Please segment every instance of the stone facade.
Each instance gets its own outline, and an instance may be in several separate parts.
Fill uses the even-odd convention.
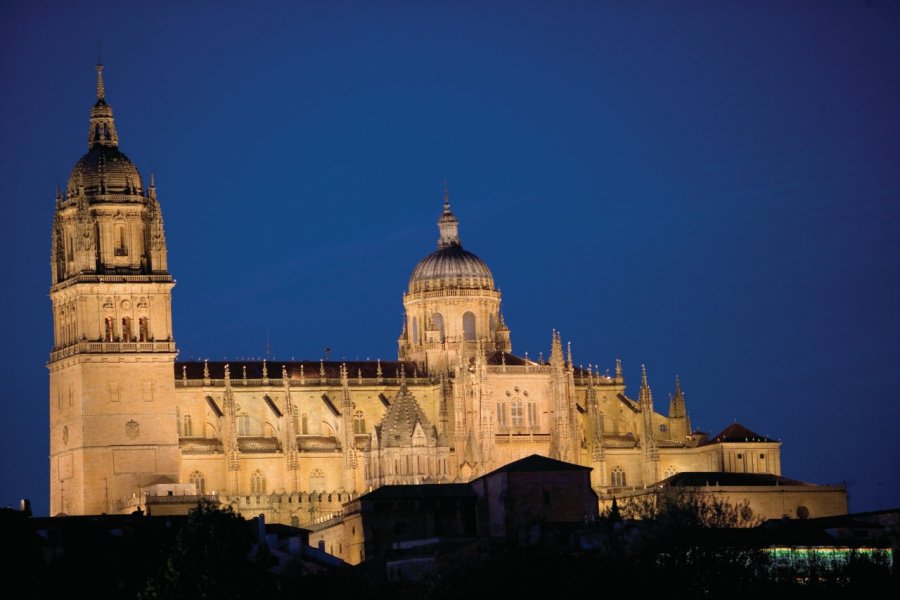
[[[177,362],[171,311],[172,276],[168,272],[162,215],[153,180],[146,186],[137,168],[118,150],[118,137],[98,65],[98,99],[91,111],[88,153],[76,164],[64,193],[58,191],[52,232],[51,279],[54,343],[50,358],[51,513],[77,514],[128,511],[154,502],[153,490],[164,484],[192,484],[196,493],[212,496],[248,515],[263,513],[268,521],[308,525],[329,519],[347,502],[383,484],[467,482],[525,456],[537,454],[590,467],[592,486],[601,498],[647,486],[681,471],[781,473],[780,443],[747,431],[710,439],[691,428],[679,381],[666,414],[656,411],[645,372],[635,400],[628,396],[620,362],[610,371],[575,365],[558,332],[551,334],[548,361],[515,355],[492,274],[483,260],[461,247],[458,222],[445,191],[437,251],[425,257],[415,269],[403,299],[406,314],[395,362]]]

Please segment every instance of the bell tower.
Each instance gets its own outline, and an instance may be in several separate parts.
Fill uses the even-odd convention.
[[[175,345],[172,332],[171,295],[174,282],[167,270],[167,256],[162,217],[152,176],[147,188],[136,166],[120,150],[111,106],[106,103],[102,64],[97,64],[97,100],[91,109],[87,153],[75,164],[64,193],[57,189],[52,235],[50,295],[55,336],[48,366],[50,373],[50,514],[93,514],[117,512],[131,501],[143,486],[177,481],[180,457],[176,429],[174,378]]]

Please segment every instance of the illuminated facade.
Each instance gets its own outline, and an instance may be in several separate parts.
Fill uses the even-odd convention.
[[[247,514],[265,513],[268,520],[305,525],[337,512],[344,502],[386,483],[464,482],[533,453],[591,467],[592,484],[602,499],[647,486],[681,472],[781,473],[780,444],[735,425],[713,439],[692,430],[678,379],[666,414],[656,412],[645,372],[636,399],[628,398],[620,362],[610,371],[575,366],[558,333],[552,332],[547,362],[514,355],[510,332],[500,310],[501,298],[488,265],[461,245],[458,223],[446,194],[438,226],[438,248],[416,265],[403,298],[406,316],[395,362],[179,362],[171,322],[173,277],[168,273],[162,215],[153,178],[147,186],[137,169],[118,147],[118,137],[98,64],[97,101],[91,109],[88,152],[74,167],[64,193],[57,192],[51,259],[54,343],[50,358],[51,513],[84,514],[129,511],[155,497],[162,503],[168,494],[211,495]],[[816,505],[806,509],[814,517],[837,510]],[[783,512],[795,517],[800,506],[789,506]]]

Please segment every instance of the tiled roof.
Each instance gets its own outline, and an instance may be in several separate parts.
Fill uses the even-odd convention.
[[[487,475],[504,472],[534,472],[557,471],[590,471],[591,468],[546,457],[534,454],[508,464],[493,471]]]
[[[710,439],[710,443],[733,442],[756,442],[771,443],[775,441],[752,431],[740,424],[736,422],[730,425],[717,435]]]

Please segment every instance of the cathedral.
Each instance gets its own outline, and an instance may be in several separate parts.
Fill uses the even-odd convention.
[[[97,65],[97,98],[90,112],[87,153],[73,167],[64,191],[57,190],[52,232],[50,289],[55,337],[49,361],[51,514],[101,514],[210,497],[247,515],[264,514],[269,521],[307,526],[339,513],[344,503],[386,484],[466,482],[528,455],[536,454],[591,467],[591,484],[601,500],[626,496],[688,473],[764,475],[777,482],[781,474],[780,444],[734,423],[716,437],[692,430],[683,392],[676,377],[666,413],[657,412],[645,370],[634,397],[628,396],[620,362],[610,370],[576,367],[558,332],[552,332],[546,361],[514,353],[511,330],[501,313],[501,296],[488,265],[466,248],[446,190],[437,224],[437,248],[416,264],[402,297],[405,312],[396,361],[233,361],[179,361],[172,316],[173,276],[169,273],[161,203],[152,175],[148,182],[119,147],[119,137],[104,87],[102,65]],[[780,503],[778,517],[841,513],[839,492],[828,500]]]

